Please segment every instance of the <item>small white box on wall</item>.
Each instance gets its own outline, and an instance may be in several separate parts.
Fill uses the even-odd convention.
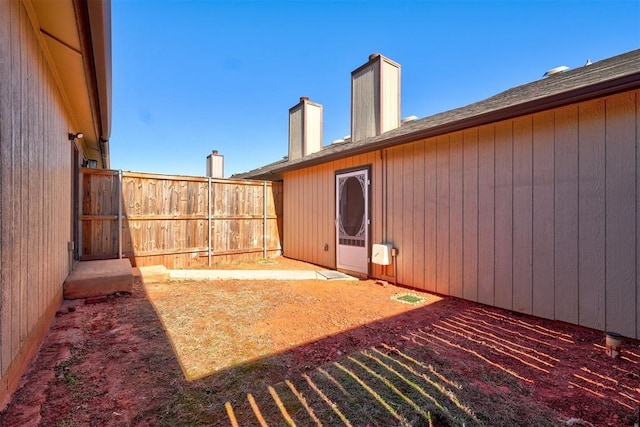
[[[392,256],[392,251],[393,245],[389,243],[381,243],[379,244],[373,244],[372,251],[372,263],[380,265],[387,265],[391,264]]]

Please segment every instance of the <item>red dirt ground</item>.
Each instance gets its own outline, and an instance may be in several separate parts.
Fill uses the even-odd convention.
[[[636,422],[640,405],[640,342],[625,340],[621,359],[606,357],[602,332],[514,313],[452,298],[419,308],[404,306],[383,320],[373,322],[357,317],[371,309],[372,299],[349,294],[349,282],[343,282],[344,291],[341,296],[342,306],[326,296],[324,287],[311,284],[304,290],[314,303],[312,310],[279,307],[276,328],[268,329],[274,343],[289,343],[305,339],[307,331],[330,319],[337,324],[361,326],[286,350],[293,364],[286,367],[279,380],[297,377],[328,362],[345,359],[345,355],[383,343],[402,349],[413,345],[430,346],[439,356],[451,361],[451,368],[467,374],[469,383],[488,393],[500,393],[499,388],[489,389],[478,374],[484,370],[498,370],[519,382],[534,402],[560,414],[558,425],[631,426]],[[8,407],[0,415],[0,426],[72,426],[171,425],[168,402],[192,387],[216,387],[215,378],[186,382],[173,350],[141,284],[137,283],[133,294],[86,300],[66,301]],[[226,268],[310,269],[310,265],[279,258],[277,264],[246,264]],[[370,281],[359,281],[373,295],[379,294],[387,301],[389,295],[407,290]],[[506,386],[502,392],[507,397],[512,392]],[[227,419],[219,421],[219,425],[230,425]],[[211,413],[224,410],[213,408]]]

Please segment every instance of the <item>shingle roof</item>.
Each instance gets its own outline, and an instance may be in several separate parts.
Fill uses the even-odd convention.
[[[374,150],[401,144],[450,132],[514,117],[614,93],[640,87],[640,49],[629,52],[513,88],[481,101],[414,121],[380,135],[357,141],[328,145],[320,151],[293,161],[279,161],[248,172],[234,175],[234,178],[280,179],[283,172],[294,170]]]

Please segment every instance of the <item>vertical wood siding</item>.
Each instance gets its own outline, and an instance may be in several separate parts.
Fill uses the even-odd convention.
[[[572,323],[579,323],[578,308],[578,221],[579,217],[578,194],[578,107],[574,105],[555,110],[554,161],[555,186],[554,193],[554,252],[555,256],[554,267],[554,315],[556,319]]]
[[[283,226],[286,231],[283,238],[283,254],[290,258],[298,259],[329,268],[336,268],[335,196],[335,172],[347,168],[371,166],[372,199],[370,209],[371,223],[381,224],[381,216],[383,199],[381,190],[382,176],[380,151],[340,160],[285,174],[284,181]],[[370,274],[386,278],[387,268],[372,265]],[[372,227],[371,242],[378,242],[382,237],[380,228]],[[324,250],[326,244],[328,250]]]
[[[0,111],[0,376],[0,403],[27,355],[51,320],[52,313],[61,302],[62,286],[70,267],[70,257],[66,242],[71,241],[72,147],[67,138],[69,123],[62,99],[40,47],[38,40],[21,2],[3,0],[0,4]]]
[[[478,200],[479,193],[478,188],[478,129],[472,129],[464,132],[462,157],[463,163],[462,180],[463,208],[463,245],[462,250],[463,264],[462,275],[463,289],[462,298],[473,300],[478,300],[478,215],[479,211]]]
[[[611,330],[639,339],[640,311],[639,260],[640,236],[640,141],[640,91],[636,90],[398,146],[366,155],[361,155],[285,174],[285,255],[329,267],[335,267],[335,191],[320,192],[321,186],[332,187],[336,169],[373,164],[372,242],[388,241],[398,248],[398,281],[407,286],[453,295],[503,308],[603,330]],[[389,268],[372,266],[372,276],[388,279]],[[325,241],[332,243],[328,252],[319,251]]]
[[[533,163],[532,222],[532,312],[544,318],[553,318],[555,311],[552,295],[554,294],[554,262],[555,256],[554,247],[554,112],[543,112],[533,116]]]

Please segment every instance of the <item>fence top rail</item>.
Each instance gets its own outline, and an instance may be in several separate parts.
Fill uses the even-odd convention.
[[[123,178],[140,178],[166,180],[185,181],[199,182],[208,183],[209,177],[180,175],[173,175],[153,173],[144,172],[122,171]],[[271,186],[274,182],[270,181],[257,180],[241,179],[219,178],[211,178],[211,182],[214,183],[245,185],[262,185],[266,182],[267,186]],[[81,168],[80,172],[84,174],[103,175],[118,175],[119,171],[117,170],[89,168]],[[278,185],[278,181],[274,184]]]

